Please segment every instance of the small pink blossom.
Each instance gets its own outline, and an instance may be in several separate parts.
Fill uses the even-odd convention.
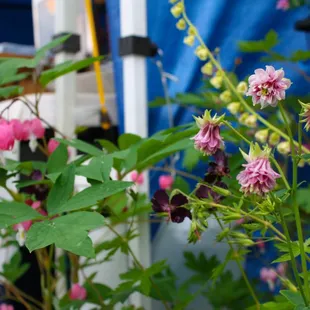
[[[13,130],[10,124],[6,122],[2,122],[0,125],[0,151],[3,151],[12,150],[15,141],[14,139],[14,135]]]
[[[57,141],[53,139],[50,139],[48,143],[47,149],[48,147],[48,153],[51,154],[56,150],[60,143]]]
[[[31,123],[30,128],[31,132],[35,137],[39,139],[43,137],[45,133],[45,129],[42,124],[41,120],[37,118],[36,118],[32,120],[31,119]]]
[[[169,190],[171,189],[174,182],[174,178],[170,175],[163,175],[159,177],[159,185],[160,189],[167,190],[167,189]]]
[[[24,231],[28,231],[31,227],[33,223],[31,220],[27,220],[29,221],[25,221],[18,224],[13,225],[13,229],[16,231],[18,231],[21,227]]]
[[[263,253],[265,252],[265,244],[262,240],[258,240],[257,243],[257,247],[258,247],[260,252]]]
[[[202,118],[195,118],[197,124],[200,129],[198,133],[192,138],[194,140],[195,148],[199,150],[207,155],[211,155],[215,154],[217,150],[224,148],[224,143],[220,134],[220,125],[222,117],[217,118],[216,115],[211,119],[211,111],[206,110]]]
[[[142,185],[144,181],[144,177],[142,173],[139,174],[137,171],[133,171],[132,173],[131,171],[130,177],[132,182],[134,182],[139,185]]]
[[[277,279],[277,275],[276,271],[272,268],[268,268],[264,267],[260,270],[260,279],[268,284],[270,290],[273,291],[275,287],[275,283]]]
[[[235,221],[237,225],[240,225],[244,223],[245,222],[245,218],[241,218]]]
[[[290,5],[289,0],[278,0],[276,8],[279,10],[281,10],[285,11],[289,9],[290,7]]]
[[[237,175],[237,179],[241,187],[241,191],[247,195],[252,194],[256,194],[260,196],[263,196],[269,192],[275,187],[276,183],[276,179],[281,176],[273,170],[269,161],[269,149],[261,150],[258,144],[252,145],[251,146],[249,155],[242,152],[243,156],[248,163],[241,165],[246,168]]]
[[[291,85],[291,80],[284,78],[284,71],[281,69],[277,70],[272,66],[266,66],[266,70],[262,69],[256,69],[254,74],[249,77],[249,89],[246,95],[248,96],[252,96],[253,105],[260,104],[262,109],[269,105],[273,107],[277,105],[278,101],[285,99],[285,92]]]
[[[71,300],[85,300],[87,296],[87,292],[85,288],[81,286],[77,283],[76,283],[74,284],[73,284],[69,293],[69,296]]]
[[[12,127],[14,135],[14,138],[19,141],[24,141],[29,140],[29,132],[30,128],[27,122],[23,122],[23,124],[20,120],[16,119],[12,119],[10,122],[10,124]]]
[[[285,277],[287,268],[287,264],[285,263],[280,263],[279,265],[278,263],[277,269],[276,267],[278,273],[281,277]]]
[[[11,305],[5,304],[1,304],[0,306],[0,310],[14,310],[14,307]]]

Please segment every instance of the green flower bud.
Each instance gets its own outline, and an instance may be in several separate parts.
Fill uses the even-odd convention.
[[[184,11],[184,7],[182,2],[178,2],[180,3],[175,4],[171,9],[170,11],[172,15],[176,18],[180,17],[180,16],[183,12]]]
[[[212,75],[213,73],[213,66],[211,62],[207,62],[201,69],[201,72],[206,75]]]
[[[268,134],[269,130],[267,129],[262,129],[264,130],[260,130],[255,133],[255,139],[259,142],[263,144],[266,143],[268,136]]]
[[[221,88],[223,82],[223,78],[220,76],[214,76],[214,77],[210,79],[210,82],[213,87],[217,89]]]
[[[280,154],[285,155],[289,154],[291,150],[290,149],[290,143],[287,141],[282,141],[284,142],[280,142],[277,146],[277,150]]]
[[[280,137],[278,133],[273,132],[273,134],[272,132],[269,138],[269,141],[268,141],[270,145],[274,146],[278,144],[280,141]]]
[[[240,106],[242,105],[238,102],[233,102],[229,104],[228,104],[227,108],[231,114],[235,115],[236,114],[240,111]]]
[[[189,35],[191,36],[186,36],[183,41],[186,45],[191,46],[193,46],[195,41],[195,36]]]
[[[232,98],[231,92],[229,90],[225,90],[225,91],[221,93],[219,97],[221,101],[225,102],[223,103],[227,103],[231,102]]]
[[[195,53],[198,58],[203,61],[206,61],[208,57],[208,51],[205,47],[200,45],[196,48]]]
[[[243,81],[241,82],[237,85],[237,91],[242,94],[245,94],[247,92],[248,86],[246,82]]]
[[[187,26],[186,22],[182,17],[176,24],[176,28],[179,30],[185,30]]]

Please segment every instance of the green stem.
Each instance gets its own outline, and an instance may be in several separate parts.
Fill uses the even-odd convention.
[[[301,282],[298,272],[297,266],[291,243],[291,240],[288,228],[281,208],[282,206],[280,205],[278,209],[279,211],[280,216],[282,225],[283,227],[287,242],[290,256],[291,258],[292,269],[297,283],[302,296],[304,300],[306,305],[307,305],[307,299],[304,292],[302,283]]]
[[[260,303],[257,297],[247,276],[241,263],[239,259],[239,254],[234,248],[230,242],[230,241],[227,235],[225,238],[231,250],[234,254],[234,257],[239,268],[243,278],[254,301],[258,310],[260,309]],[[224,230],[224,228],[221,222],[215,213],[215,217],[221,229]]]
[[[297,201],[296,193],[297,189],[297,183],[298,171],[296,152],[291,128],[286,116],[285,112],[281,103],[279,103],[281,114],[288,132],[290,138],[291,150],[293,162],[293,177],[292,192],[293,206],[296,224],[299,244],[301,257],[301,262],[303,273],[305,286],[306,303],[307,307],[309,304],[310,296],[308,274],[307,267],[306,256],[304,248],[304,240],[300,215],[299,208]]]
[[[198,40],[201,46],[205,48],[208,54],[210,60],[219,71],[221,74],[228,87],[235,95],[243,106],[245,110],[252,114],[256,116],[258,120],[268,128],[273,131],[279,134],[283,138],[288,141],[290,140],[290,137],[275,126],[270,123],[266,120],[260,115],[251,107],[247,103],[241,94],[237,90],[228,77],[225,73],[218,61],[215,59],[213,55],[204,42],[199,33],[197,29],[190,20],[187,15],[185,9],[184,0],[181,0],[184,6],[183,17],[187,24],[194,29],[196,33],[196,37]],[[302,150],[306,153],[310,153],[310,151],[306,147],[302,146]],[[294,145],[298,145],[298,142],[293,140]]]
[[[223,121],[224,124],[228,127],[238,136],[248,144],[250,145],[252,143],[238,131],[227,121]]]

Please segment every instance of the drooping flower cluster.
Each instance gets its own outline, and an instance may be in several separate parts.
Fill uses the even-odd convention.
[[[257,143],[255,144],[251,144],[250,151],[248,155],[241,151],[244,158],[248,163],[242,166],[246,168],[238,174],[237,179],[241,186],[241,190],[245,195],[256,194],[260,196],[263,196],[269,192],[275,187],[276,183],[276,179],[281,176],[273,170],[270,163],[269,158],[270,149],[266,148],[262,151]]]
[[[35,151],[37,144],[37,139],[42,139],[45,133],[45,129],[42,124],[41,120],[37,118],[31,120],[27,120],[23,122],[17,119],[12,119],[10,122],[4,119],[0,119],[0,150],[2,151],[13,150],[15,140],[20,141],[30,141],[29,145],[32,151]]]
[[[199,150],[207,155],[211,155],[215,154],[217,150],[224,148],[224,143],[220,134],[220,125],[222,120],[224,116],[217,117],[216,115],[211,118],[211,111],[206,110],[203,117],[194,117],[197,125],[200,129],[198,133],[192,138],[194,140],[195,148]]]
[[[246,94],[248,96],[252,96],[253,105],[260,104],[262,109],[270,105],[271,106],[275,107],[279,101],[285,99],[285,93],[287,89],[291,86],[291,81],[284,77],[284,71],[281,69],[277,70],[272,66],[266,66],[266,70],[262,69],[256,69],[254,74],[249,77],[249,88]]]
[[[276,283],[279,277],[283,278],[282,279],[286,277],[287,264],[285,263],[279,263],[276,268],[269,268],[263,267],[260,271],[260,277],[261,281],[266,282],[268,285],[270,291],[274,291]]]
[[[183,222],[186,217],[190,219],[192,218],[191,213],[185,206],[188,202],[188,200],[185,196],[181,194],[175,194],[170,201],[168,194],[163,190],[159,190],[155,192],[155,193],[151,201],[152,203],[152,209],[157,213],[167,213],[169,218],[172,222],[179,223]]]

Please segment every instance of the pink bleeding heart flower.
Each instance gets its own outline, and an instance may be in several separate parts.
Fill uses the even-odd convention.
[[[249,87],[248,92],[245,94],[252,97],[253,105],[260,104],[262,109],[269,105],[273,107],[277,105],[278,101],[285,99],[285,93],[287,89],[291,87],[291,81],[284,77],[284,71],[281,69],[277,70],[272,66],[266,66],[266,70],[262,69],[256,69],[254,74],[249,77]]]
[[[170,175],[163,175],[159,177],[159,187],[164,190],[171,189],[174,182],[174,178]]]
[[[85,288],[81,286],[77,283],[76,283],[74,284],[73,284],[69,293],[69,298],[72,300],[85,300],[87,296],[87,292]]]
[[[130,177],[132,182],[134,182],[139,185],[142,185],[144,181],[144,177],[142,173],[139,174],[137,171],[133,171],[132,173],[131,171]]]
[[[45,129],[42,124],[41,120],[38,118],[34,118],[36,119],[31,120],[30,130],[33,135],[37,138],[39,139],[43,138],[45,133]]]
[[[262,240],[258,240],[257,242],[257,246],[260,252],[263,253],[265,252],[265,244]]]
[[[2,122],[0,125],[0,151],[3,151],[12,150],[14,146],[14,142],[15,142],[13,130],[10,124],[6,122]]]
[[[6,304],[1,304],[0,306],[0,310],[14,310],[14,307],[12,305]]]
[[[56,150],[60,143],[57,141],[53,139],[50,139],[47,146],[48,150],[48,153],[51,154]]]
[[[243,156],[248,163],[241,165],[246,168],[237,175],[237,179],[241,187],[240,191],[246,195],[255,194],[261,196],[263,196],[270,192],[276,185],[276,179],[281,176],[273,170],[270,163],[269,159],[270,149],[266,147],[263,151],[262,151],[257,143],[255,144],[251,143],[249,155],[245,154],[242,150],[240,150]]]
[[[31,220],[27,220],[29,221],[25,221],[18,224],[13,225],[13,229],[16,231],[20,230],[18,229],[23,229],[24,231],[28,231],[31,227],[33,223]]]
[[[260,279],[268,284],[270,290],[273,291],[275,287],[275,283],[277,278],[277,274],[275,270],[273,268],[269,268],[263,267],[260,271]]]
[[[281,277],[285,277],[287,268],[287,264],[285,263],[279,263],[277,267],[276,268],[278,273]]]
[[[23,124],[20,120],[16,119],[12,119],[10,122],[10,124],[12,127],[14,135],[14,138],[19,141],[25,141],[29,140],[29,135],[30,127],[28,123],[27,122],[23,122]]]
[[[278,0],[276,7],[278,10],[282,10],[285,11],[289,9],[290,7],[290,5],[289,0]]]
[[[216,153],[220,149],[224,149],[224,143],[220,134],[220,125],[224,115],[219,117],[215,116],[211,117],[211,111],[206,110],[203,117],[194,117],[197,125],[200,129],[198,133],[192,138],[190,138],[194,140],[195,148],[200,151],[208,155],[212,155]]]

